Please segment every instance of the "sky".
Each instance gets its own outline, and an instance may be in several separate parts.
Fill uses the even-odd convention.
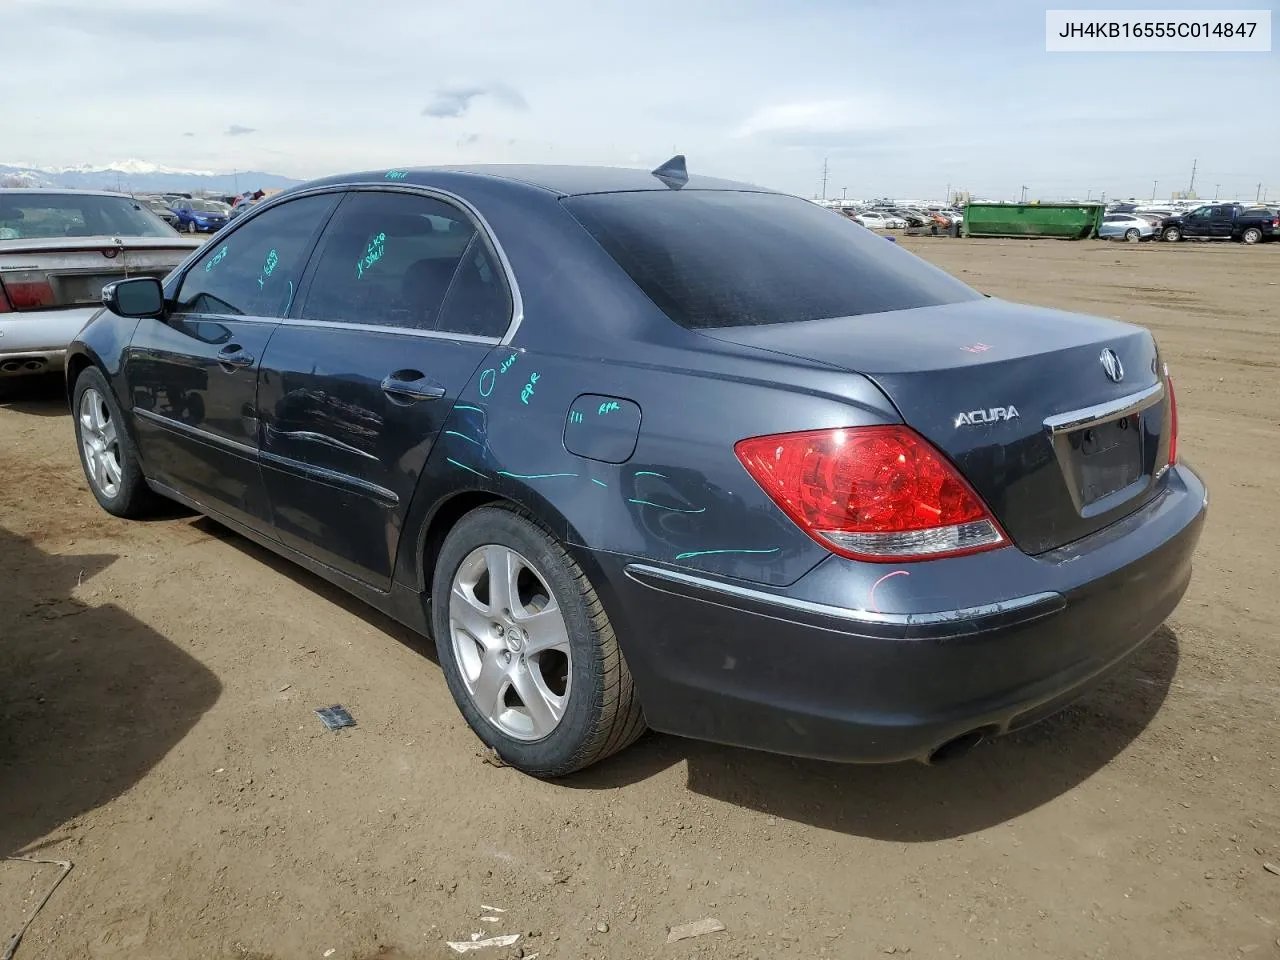
[[[0,0],[6,37],[2,71],[10,97],[0,133],[0,162],[45,166],[102,165],[128,158],[179,168],[225,171],[252,169],[305,179],[349,170],[469,162],[544,162],[654,167],[677,151],[686,154],[690,171],[757,183],[806,196],[820,194],[826,161],[826,196],[942,198],[948,186],[988,198],[1044,197],[1163,196],[1188,186],[1194,160],[1198,195],[1253,198],[1260,182],[1274,200],[1280,189],[1280,54],[1046,53],[1044,10],[1069,4],[1013,0],[691,0],[663,3],[616,0],[358,0],[110,0]],[[1251,5],[1200,0],[1187,8],[1237,8]],[[1081,7],[1149,7],[1153,4],[1086,2]],[[1273,9],[1275,0],[1253,0],[1252,6]]]

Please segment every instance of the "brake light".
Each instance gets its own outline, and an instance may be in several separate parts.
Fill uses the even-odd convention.
[[[1007,545],[1007,538],[983,502],[950,463],[920,435],[902,424],[800,432],[745,439],[735,445],[735,452],[751,476],[787,515],[820,544],[843,557],[876,562],[919,560],[967,554]]]
[[[15,274],[10,274],[2,285],[12,310],[19,311],[37,309],[56,305],[56,298],[47,274],[34,271],[25,271]]]
[[[1176,398],[1173,380],[1168,374],[1168,369],[1165,365],[1166,385],[1169,395],[1170,415],[1170,438],[1168,464],[1172,466],[1177,464],[1178,419]]]
[[[2,281],[0,281],[0,313],[10,312],[11,308],[6,294],[4,285]]]

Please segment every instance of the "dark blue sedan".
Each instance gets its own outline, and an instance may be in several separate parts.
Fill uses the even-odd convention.
[[[196,198],[194,199],[180,199],[173,202],[171,208],[178,218],[179,222],[178,229],[191,233],[202,232],[215,232],[223,227],[229,219],[229,208],[223,203]]]
[[[1039,720],[1083,694],[1141,645],[1184,595],[1208,500],[1201,479],[1178,458],[1174,389],[1151,334],[1137,326],[990,299],[878,236],[807,201],[741,184],[687,175],[679,157],[656,171],[526,166],[374,171],[307,183],[253,208],[165,280],[125,279],[103,293],[107,308],[72,343],[67,369],[79,449],[93,494],[109,513],[136,518],[167,497],[207,514],[435,639],[444,676],[468,724],[509,763],[538,777],[568,774],[625,747],[646,728],[795,755],[863,762],[932,759]]]

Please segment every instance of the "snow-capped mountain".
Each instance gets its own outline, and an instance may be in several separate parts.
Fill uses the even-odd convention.
[[[212,171],[175,168],[135,159],[126,159],[103,166],[84,164],[68,167],[40,167],[0,162],[0,187],[58,187],[76,189],[105,189],[131,192],[202,191],[229,194],[239,190],[285,188],[301,181],[279,175],[258,171],[240,171],[236,173],[217,173]]]

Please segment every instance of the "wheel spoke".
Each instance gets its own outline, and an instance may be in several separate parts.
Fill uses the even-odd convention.
[[[96,451],[90,446],[85,444],[85,462],[90,481],[96,486],[100,486],[98,455]]]
[[[121,470],[114,457],[110,452],[104,450],[100,455],[102,467],[107,481],[112,485],[117,484],[121,481]]]
[[[103,427],[102,434],[102,439],[106,448],[109,448],[117,442],[117,432],[114,420],[107,420]]]
[[[481,606],[471,593],[456,581],[451,592],[449,610],[450,618],[487,649],[493,648],[492,624],[487,610]]]
[[[516,623],[527,636],[524,646],[526,654],[532,656],[551,649],[561,649],[567,654],[569,650],[569,640],[566,625],[556,602],[552,599],[546,608],[531,615],[515,617]]]
[[[92,407],[94,429],[101,437],[108,421],[108,417],[104,402],[96,397]]]
[[[551,732],[558,723],[563,712],[563,701],[549,692],[533,673],[526,669],[519,669],[511,675],[512,684],[528,712],[533,728],[534,737],[541,737]]]
[[[495,722],[503,710],[502,697],[508,678],[505,667],[500,661],[498,652],[487,652],[482,658],[480,671],[475,681],[472,694],[477,706],[484,715]]]
[[[490,545],[485,548],[485,563],[488,573],[488,595],[490,611],[499,615],[505,610],[515,610],[518,605],[518,590],[515,583],[519,572],[519,562],[512,551],[497,545]]]
[[[92,436],[97,432],[93,422],[92,407],[82,403],[80,415],[80,421],[82,429],[82,435]]]

